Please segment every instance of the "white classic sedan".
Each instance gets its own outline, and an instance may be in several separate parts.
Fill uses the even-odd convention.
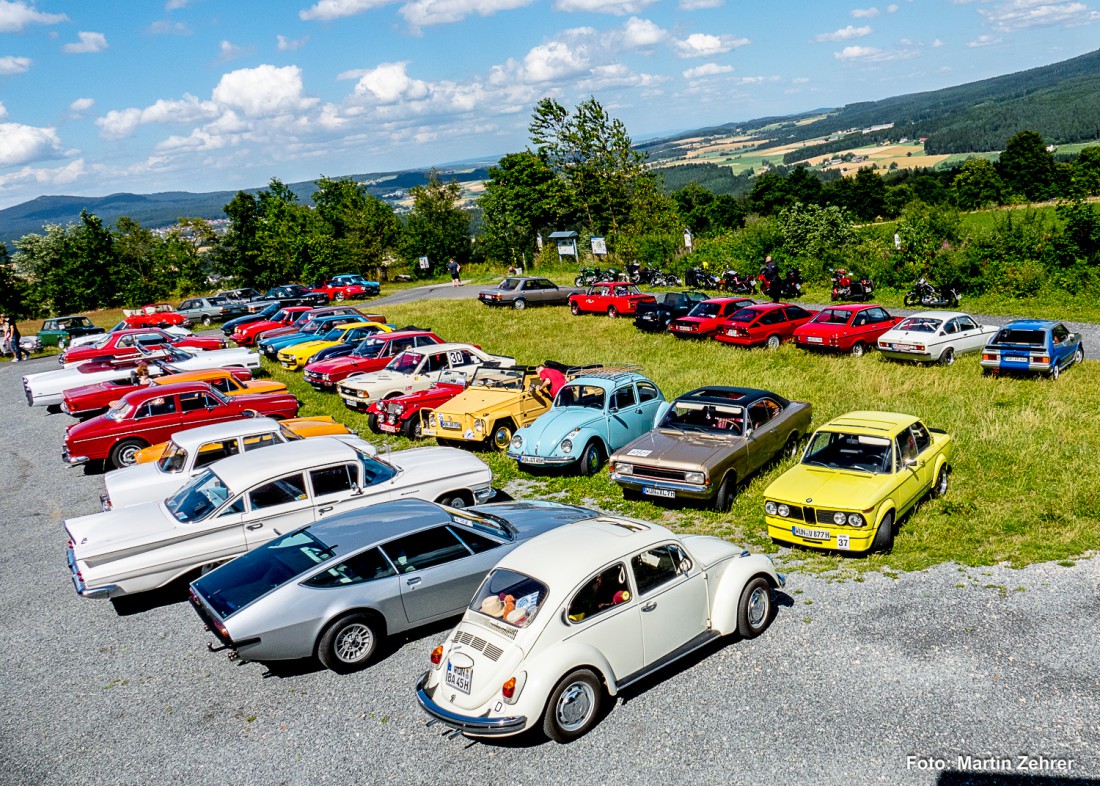
[[[479,366],[513,367],[516,362],[514,358],[489,354],[470,344],[447,343],[406,350],[393,358],[383,370],[353,375],[338,385],[338,392],[348,408],[364,412],[375,401],[399,395],[404,395],[428,389],[448,370],[472,374]]]
[[[537,727],[556,742],[568,742],[589,730],[599,718],[601,702],[633,683],[722,636],[736,633],[747,639],[761,634],[773,619],[772,591],[785,583],[766,555],[752,555],[715,536],[678,536],[659,525],[607,515],[567,525],[529,540],[504,557],[487,576],[456,629],[430,655],[431,668],[417,683],[417,700],[432,720],[472,736],[506,736]]]
[[[878,339],[877,346],[882,355],[890,359],[938,363],[950,366],[959,354],[981,350],[990,336],[998,330],[997,326],[980,324],[968,314],[951,311],[926,311],[907,317]]]
[[[156,589],[188,574],[218,565],[273,538],[327,516],[394,499],[417,498],[461,507],[490,499],[492,472],[479,458],[454,448],[415,448],[378,457],[334,437],[316,437],[229,457],[206,469],[175,494],[166,499],[67,520],[68,562],[77,593],[88,598],[110,598]]]

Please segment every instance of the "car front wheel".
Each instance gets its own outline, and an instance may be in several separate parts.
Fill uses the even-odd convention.
[[[773,611],[771,592],[767,579],[761,576],[757,576],[750,581],[743,590],[739,601],[737,618],[738,632],[742,638],[747,639],[754,638],[764,632],[771,622]]]
[[[1074,364],[1082,362],[1084,359],[1084,350],[1082,346],[1079,346],[1074,354],[1073,359]]]
[[[368,428],[374,433],[381,434],[382,432],[378,425],[379,419],[377,414],[373,413],[369,413],[367,419]]]
[[[408,439],[418,440],[423,438],[422,429],[422,421],[417,414],[407,420],[402,426],[402,432]]]
[[[212,319],[210,315],[204,315],[202,318],[202,324],[208,328],[212,323]]]
[[[113,466],[117,468],[129,467],[136,463],[136,454],[146,446],[141,440],[135,439],[127,439],[119,442],[113,447],[110,453],[110,461]]]
[[[493,447],[502,452],[507,450],[513,435],[513,430],[509,424],[502,424],[494,427],[492,441]]]
[[[612,318],[616,318],[619,316],[619,312],[617,308],[613,305],[608,307],[607,312],[608,317]]]
[[[591,729],[597,720],[603,696],[603,690],[599,678],[590,669],[578,669],[567,675],[552,692],[547,704],[543,720],[543,730],[547,737],[559,743],[567,743],[581,736]]]
[[[940,470],[935,484],[932,490],[932,495],[937,498],[945,496],[949,487],[949,472],[946,463]]]
[[[381,638],[376,622],[369,616],[362,614],[353,614],[338,620],[325,631],[318,643],[317,656],[322,665],[336,673],[347,673],[363,668],[369,661],[376,650]]]
[[[894,513],[890,511],[882,521],[874,537],[871,547],[871,551],[882,553],[889,553],[892,549],[894,541]]]
[[[719,512],[728,512],[732,506],[733,498],[736,492],[736,479],[731,471],[723,479],[716,496],[715,501],[715,509]]]
[[[587,476],[593,476],[599,469],[602,462],[602,456],[600,448],[595,441],[587,444],[580,458],[579,465],[581,474]]]

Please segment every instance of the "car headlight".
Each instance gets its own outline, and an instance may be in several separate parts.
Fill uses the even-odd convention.
[[[437,428],[437,417],[434,413],[428,416],[428,424],[430,428]]]
[[[706,475],[702,472],[689,472],[685,474],[685,481],[690,484],[696,484],[700,485],[706,483]]]
[[[510,445],[512,449],[517,450],[522,449],[523,440],[521,436],[517,435],[512,438]]]
[[[356,395],[360,398],[369,398],[369,391],[367,390],[359,390]]]
[[[847,520],[848,524],[854,527],[861,527],[865,525],[865,521],[862,515],[857,513],[854,513],[847,516]]]
[[[403,414],[405,408],[403,404],[396,404],[393,409],[394,414],[399,415]]]
[[[790,507],[784,504],[777,505],[777,512],[779,516],[784,517],[788,517],[790,513]]]
[[[478,432],[483,432],[485,428],[485,421],[481,419],[475,419],[474,424],[474,429]]]
[[[320,374],[320,379],[324,381],[331,381],[331,378],[329,374]]]
[[[573,441],[567,438],[562,440],[560,444],[560,448],[563,453],[568,454],[572,452],[573,448]]]
[[[766,501],[764,506],[766,515],[776,515],[777,511],[777,506],[775,502],[771,501]]]
[[[846,523],[847,518],[846,514],[842,512],[835,512],[832,518],[834,523],[838,525],[842,525]]]
[[[620,474],[625,475],[632,475],[633,471],[633,465],[628,463],[615,463],[614,467],[614,471]]]

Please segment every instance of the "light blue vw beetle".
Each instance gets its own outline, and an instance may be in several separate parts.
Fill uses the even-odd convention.
[[[637,367],[604,367],[583,370],[559,390],[551,408],[529,425],[517,430],[506,453],[523,467],[538,466],[575,467],[583,475],[593,475],[612,452],[653,428],[670,406],[656,385],[638,372]]]

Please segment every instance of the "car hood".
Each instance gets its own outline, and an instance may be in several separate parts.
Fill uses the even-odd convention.
[[[701,568],[706,569],[711,568],[721,561],[747,553],[742,549],[724,539],[712,536],[696,535],[686,535],[681,537],[684,544],[692,555],[698,560]]]
[[[144,502],[154,501],[160,502],[191,479],[191,475],[184,472],[172,473],[161,472],[154,461],[108,472],[105,477],[105,485],[113,510]]]
[[[340,342],[326,341],[316,339],[312,339],[283,347],[284,350],[291,351],[296,355],[303,354],[310,354],[314,351],[338,344]]]
[[[402,383],[420,376],[384,370],[380,371],[370,372],[347,379],[343,384],[349,388],[360,389],[368,389],[375,384],[389,385],[396,383]]]
[[[179,529],[162,502],[156,501],[126,507],[118,510],[70,519],[65,522],[65,527],[73,544],[75,558],[94,565],[101,561],[123,557],[142,550],[153,544],[160,544],[173,536]]]
[[[380,456],[386,462],[402,470],[402,475],[398,476],[399,484],[402,480],[405,485],[416,485],[427,480],[436,480],[440,478],[451,477],[455,479],[456,484],[462,485],[464,481],[459,479],[462,474],[473,472],[485,475],[484,482],[490,482],[492,475],[491,470],[480,458],[468,452],[448,447],[414,448]],[[469,482],[476,483],[477,479]]]
[[[456,414],[479,414],[518,401],[523,394],[522,391],[494,389],[479,387],[471,387],[451,400],[446,408],[438,411]]]
[[[471,508],[472,512],[482,512],[504,518],[518,534],[518,541],[534,537],[557,527],[602,515],[597,511],[577,506],[539,500],[523,501],[512,501],[479,505]]]
[[[690,469],[713,466],[725,456],[743,447],[745,443],[744,437],[715,435],[671,429],[654,429],[620,449],[613,455],[616,461],[644,464],[648,466],[684,468]]]
[[[830,469],[800,464],[789,470],[765,490],[765,499],[797,505],[810,505],[816,508],[834,508],[842,510],[866,510],[877,504],[888,492],[893,483],[893,476],[886,474],[872,474],[856,471]]]
[[[518,431],[517,435],[522,436],[524,441],[522,450],[523,454],[547,456],[555,454],[561,440],[574,430],[582,429],[605,420],[606,416],[602,411],[580,407],[564,407],[551,409],[537,418],[534,422]]]

